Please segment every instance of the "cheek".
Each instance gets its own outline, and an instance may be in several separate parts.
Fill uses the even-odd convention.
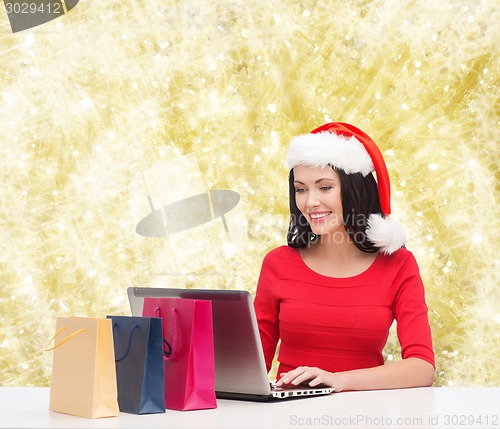
[[[303,213],[305,211],[306,203],[306,199],[304,195],[302,194],[297,194],[295,200],[296,205],[299,210]]]
[[[334,196],[333,200],[335,205],[338,207],[341,212],[343,211],[342,202],[342,200],[341,195],[339,190]]]

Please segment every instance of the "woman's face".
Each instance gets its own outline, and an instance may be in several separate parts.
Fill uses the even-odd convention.
[[[340,181],[337,172],[329,166],[323,167],[312,167],[299,165],[294,168],[294,182],[296,205],[308,222],[313,233],[317,235],[332,235],[340,232],[343,236],[345,233],[341,197],[341,190]]]

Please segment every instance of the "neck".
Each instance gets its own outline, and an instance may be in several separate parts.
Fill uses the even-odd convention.
[[[317,247],[316,251],[325,255],[334,257],[338,259],[346,258],[347,259],[359,254],[360,250],[356,247],[354,243],[346,232],[341,233],[337,233],[333,235],[318,236],[318,241],[313,245]]]
[[[340,235],[336,241],[333,236],[320,236],[317,241],[313,243],[308,247],[300,250],[301,255],[306,264],[315,271],[321,274],[333,277],[348,277],[359,274],[367,269],[373,263],[377,256],[376,253],[361,252],[346,235],[345,239],[340,240]]]

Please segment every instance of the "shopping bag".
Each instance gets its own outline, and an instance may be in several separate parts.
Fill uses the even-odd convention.
[[[117,397],[116,373],[111,320],[76,317],[56,317],[56,333],[46,346],[46,351],[53,351],[52,376],[50,388],[50,397],[49,410],[89,418],[117,416],[119,412]],[[53,341],[54,345],[48,348]]]
[[[212,301],[178,298],[144,298],[143,316],[152,317],[162,317],[163,336],[171,346],[171,350],[166,350],[167,355],[164,359],[165,381],[165,405],[166,409],[183,410],[191,410],[216,408],[215,383],[214,347],[213,336],[212,309]]]
[[[165,413],[162,325],[161,319],[155,318],[119,316],[106,316],[112,320],[117,381],[119,410],[123,412],[134,414]]]

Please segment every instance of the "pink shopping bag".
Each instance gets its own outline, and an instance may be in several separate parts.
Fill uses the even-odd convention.
[[[176,410],[192,410],[216,408],[214,351],[212,313],[212,303],[208,300],[202,300],[178,298],[144,298],[143,317],[162,317],[163,336],[167,345],[164,362],[165,392],[165,408]]]

